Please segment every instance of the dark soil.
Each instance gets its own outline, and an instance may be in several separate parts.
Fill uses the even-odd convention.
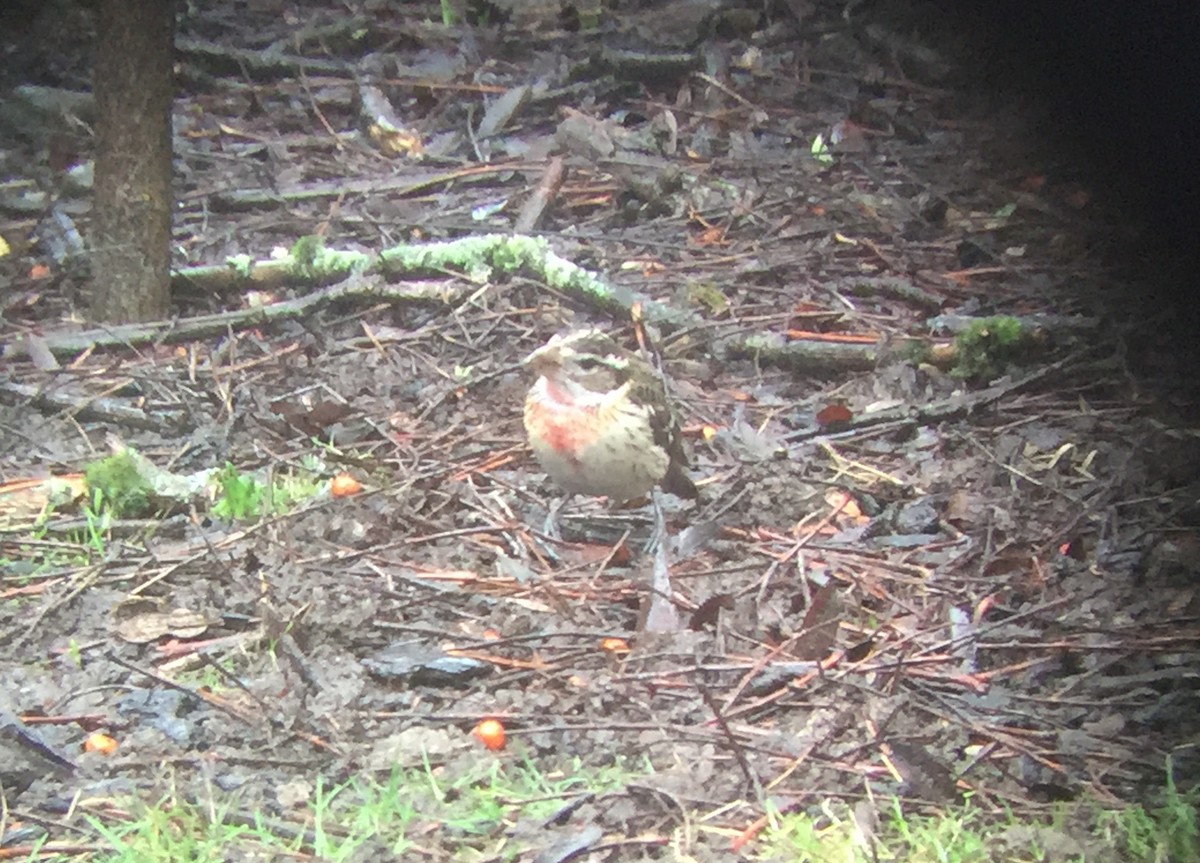
[[[970,791],[987,812],[1076,798],[1131,799],[1162,785],[1168,753],[1179,777],[1198,776],[1200,597],[1196,575],[1197,440],[1182,423],[1170,347],[1131,330],[1113,254],[1138,235],[1061,142],[1039,134],[1055,113],[971,75],[973,42],[885,6],[793,12],[658,4],[602,12],[598,37],[553,4],[494,10],[490,25],[443,28],[429,5],[260,4],[191,3],[179,26],[176,267],[219,264],[233,254],[262,260],[312,234],[331,248],[373,253],[400,244],[507,231],[557,153],[567,171],[538,224],[556,254],[690,318],[655,327],[703,493],[698,507],[669,497],[670,577],[679,628],[649,633],[638,621],[650,599],[649,511],[573,501],[559,543],[541,534],[555,494],[523,444],[521,358],[556,332],[588,325],[629,333],[618,303],[551,289],[528,271],[471,281],[465,272],[401,274],[454,300],[344,300],[282,320],[188,341],[100,348],[47,363],[10,350],[2,381],[66,396],[74,411],[7,389],[0,417],[0,471],[5,481],[71,474],[108,452],[111,435],[177,475],[233,464],[242,471],[349,471],[366,489],[349,499],[321,495],[282,515],[230,525],[195,505],[150,523],[126,521],[80,559],[81,513],[61,511],[35,537],[10,492],[0,586],[0,704],[78,765],[57,773],[9,728],[1,773],[14,807],[68,839],[59,816],[74,797],[230,795],[242,809],[292,817],[280,791],[299,778],[335,781],[429,761],[450,775],[484,758],[531,759],[544,770],[649,759],[659,772],[597,818],[606,832],[683,841],[693,859],[718,859],[772,798],[783,809],[895,792],[943,805]],[[88,155],[87,136],[44,119],[5,139],[4,176],[56,184],[56,211],[3,209],[4,342],[78,328],[79,263],[53,252],[63,217],[87,235],[87,196],[71,197],[46,161],[60,140]],[[904,342],[948,346],[960,320],[1018,314],[1034,328],[1019,354],[966,381],[932,355],[914,362]],[[362,128],[362,84],[374,83],[423,145],[423,155],[384,153]],[[143,641],[120,624],[150,607],[199,615],[200,627]],[[180,320],[245,306],[248,293],[190,289],[176,295]],[[491,137],[477,131],[500,95],[526,84],[531,93]],[[470,732],[486,716],[502,717],[510,735],[506,753],[485,753]],[[54,84],[87,81],[85,54],[56,54]],[[81,753],[82,738],[101,728],[120,741],[113,756]],[[99,397],[143,417],[139,425],[95,418]],[[684,832],[685,809],[717,831]],[[322,289],[291,284],[268,302]],[[818,133],[831,143],[827,162],[810,146]],[[456,839],[426,843],[449,857]]]

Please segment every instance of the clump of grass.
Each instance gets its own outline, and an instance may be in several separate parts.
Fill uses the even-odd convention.
[[[227,464],[213,477],[218,493],[211,507],[212,514],[218,518],[231,521],[253,520],[271,514],[287,512],[298,503],[317,495],[323,483],[315,475],[297,474],[278,475],[271,477],[269,481],[263,481],[250,474],[240,471],[231,464]]]
[[[818,810],[777,816],[765,837],[767,859],[811,860],[815,863],[876,863],[883,860],[902,860],[911,863],[990,863],[997,860],[1015,863],[1165,863],[1200,860],[1200,787],[1184,793],[1177,788],[1169,766],[1164,788],[1156,801],[1107,811],[1087,802],[1060,807],[1049,820],[990,816],[968,803],[930,814],[906,812],[904,803],[896,798],[884,807],[883,824],[868,830],[843,806],[829,803]]]
[[[124,451],[87,464],[84,473],[87,487],[93,496],[93,504],[102,507],[115,518],[135,518],[152,514],[152,488],[143,476],[135,459],[129,452]]]
[[[212,512],[216,517],[227,520],[245,520],[258,517],[264,513],[265,488],[254,477],[241,473],[231,464],[227,464],[216,475],[215,480],[221,491],[212,506]]]
[[[1166,784],[1158,799],[1148,803],[1102,814],[1099,820],[1099,829],[1106,840],[1111,841],[1124,852],[1126,859],[1156,863],[1160,861],[1200,861],[1200,785],[1182,792],[1176,784],[1172,764],[1168,762]]]
[[[381,780],[367,774],[335,786],[318,777],[309,786],[303,778],[288,784],[292,807],[283,815],[266,816],[248,813],[231,801],[189,802],[171,796],[156,803],[121,805],[112,821],[95,815],[89,819],[105,847],[88,858],[94,863],[222,863],[226,860],[311,858],[326,861],[399,858],[419,845],[424,856],[434,842],[440,859],[458,859],[454,855],[469,849],[468,859],[515,859],[531,855],[537,848],[515,849],[509,828],[517,820],[536,822],[561,809],[565,802],[580,794],[597,794],[618,789],[645,773],[618,762],[606,768],[586,770],[576,761],[552,772],[528,760],[481,756],[458,759],[453,770],[426,762],[417,767],[397,767]],[[47,844],[40,851],[45,856],[54,846]]]

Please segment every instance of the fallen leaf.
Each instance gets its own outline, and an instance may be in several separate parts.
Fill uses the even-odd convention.
[[[843,405],[837,404],[830,404],[817,413],[815,418],[817,423],[822,427],[827,430],[833,427],[841,426],[847,424],[853,418],[853,414],[848,408]]]

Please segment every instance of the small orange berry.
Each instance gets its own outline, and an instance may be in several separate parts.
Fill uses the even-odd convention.
[[[606,637],[601,640],[600,647],[602,651],[615,654],[620,653],[628,653],[630,649],[627,641],[621,638],[613,637]]]
[[[105,756],[110,755],[115,752],[118,747],[117,741],[112,737],[101,732],[94,732],[85,739],[84,746],[84,752],[95,752]]]
[[[473,734],[488,750],[497,751],[503,749],[506,741],[505,729],[501,722],[495,719],[481,720],[475,727]]]
[[[362,491],[362,486],[360,482],[348,473],[339,473],[332,478],[330,482],[330,490],[333,497],[347,497],[357,494]]]

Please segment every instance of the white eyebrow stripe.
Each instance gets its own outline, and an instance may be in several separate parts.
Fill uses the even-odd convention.
[[[590,356],[595,358],[599,361],[618,369],[627,369],[629,366],[629,359],[620,355],[611,353],[602,354],[594,352],[582,351],[571,349],[570,353],[579,358]]]

